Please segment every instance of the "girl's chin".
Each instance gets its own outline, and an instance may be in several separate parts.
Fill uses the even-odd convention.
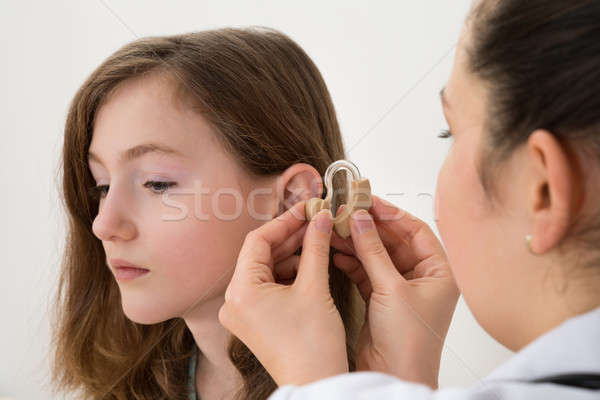
[[[157,307],[148,307],[148,305],[142,306],[135,306],[125,303],[122,304],[124,314],[127,318],[133,322],[140,324],[147,325],[151,325],[163,322],[174,317],[174,316],[166,312],[159,312],[163,310],[157,310]]]

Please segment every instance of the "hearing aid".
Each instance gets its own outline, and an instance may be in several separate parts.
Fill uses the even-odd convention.
[[[338,171],[345,170],[346,172],[347,191],[346,202],[343,209],[338,213],[337,211],[333,220],[333,229],[339,236],[346,240],[350,235],[350,218],[352,213],[360,209],[368,210],[371,206],[371,187],[368,179],[362,178],[358,169],[352,162],[345,160],[339,160],[332,163],[327,169],[324,177],[325,185],[327,192],[325,199],[317,198],[312,198],[307,201],[305,205],[305,209],[306,219],[309,221],[320,211],[324,209],[331,209],[332,205],[334,191],[333,184],[333,177]]]

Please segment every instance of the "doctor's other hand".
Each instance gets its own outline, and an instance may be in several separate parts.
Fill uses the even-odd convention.
[[[241,340],[254,354],[278,385],[293,384],[300,385],[331,376],[348,372],[348,364],[345,331],[342,320],[329,290],[329,257],[332,222],[331,211],[322,211],[307,224],[303,200],[285,212],[247,235],[239,255],[233,277],[225,293],[225,302],[219,311],[219,319],[222,325]],[[278,280],[295,277],[292,284],[282,284]],[[303,250],[300,256],[294,254],[301,245]]]
[[[370,370],[394,375],[402,379],[425,384],[437,389],[440,360],[444,342],[459,295],[444,249],[430,227],[422,221],[373,195],[373,204],[369,212],[362,210],[353,213],[351,220],[351,239],[343,240],[335,234],[331,245],[341,252],[334,255],[334,263],[355,282],[366,304],[365,321],[359,337],[357,352],[357,370]]]

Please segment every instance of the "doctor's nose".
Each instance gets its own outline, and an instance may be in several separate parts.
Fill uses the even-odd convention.
[[[137,233],[135,225],[128,214],[125,199],[114,196],[110,192],[102,201],[102,205],[99,206],[99,211],[92,224],[92,230],[95,236],[104,241],[116,241],[121,240],[125,241],[133,239]]]

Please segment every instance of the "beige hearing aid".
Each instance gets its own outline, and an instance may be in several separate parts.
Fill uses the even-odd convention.
[[[350,236],[350,217],[353,212],[359,209],[363,209],[368,210],[371,206],[371,190],[369,180],[365,178],[361,178],[358,168],[352,163],[346,160],[338,160],[330,165],[326,171],[324,179],[327,191],[327,195],[325,199],[317,198],[312,198],[307,201],[305,205],[305,212],[307,220],[311,220],[320,210],[327,209],[331,209],[333,193],[333,176],[340,170],[345,170],[348,184],[347,187],[347,200],[343,209],[340,213],[336,213],[333,222],[335,232],[341,237],[345,239]]]

